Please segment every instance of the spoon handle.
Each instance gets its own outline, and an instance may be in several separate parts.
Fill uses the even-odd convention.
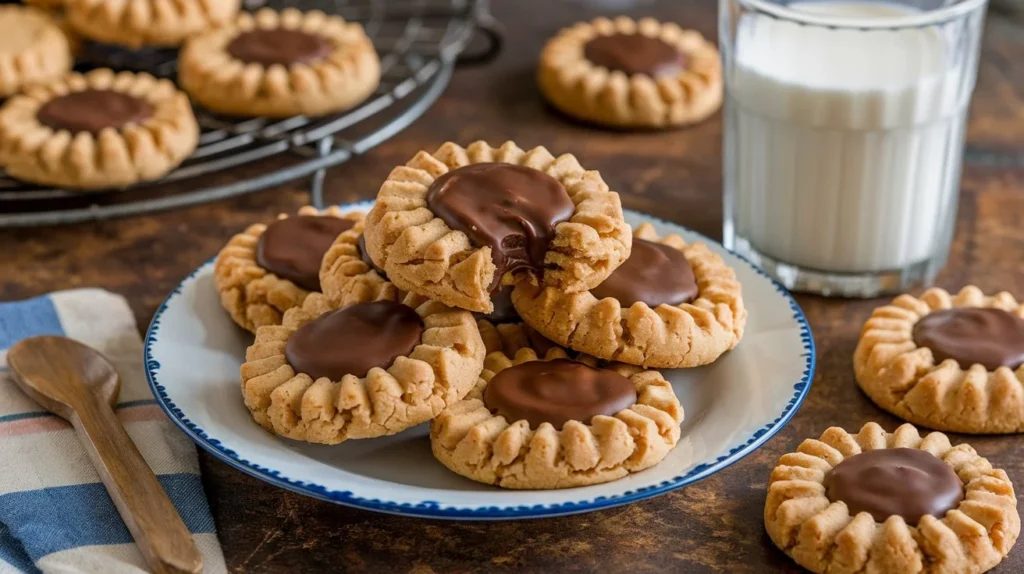
[[[71,421],[120,514],[152,570],[157,573],[199,573],[202,569],[202,558],[189,531],[154,474],[108,404],[94,399],[78,405]]]

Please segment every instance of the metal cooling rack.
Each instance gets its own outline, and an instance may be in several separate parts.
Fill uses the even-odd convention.
[[[380,54],[382,73],[380,87],[361,106],[341,114],[315,118],[296,116],[281,120],[258,118],[230,118],[195,109],[201,132],[198,147],[187,161],[159,181],[116,190],[89,193],[32,186],[0,173],[0,228],[54,225],[128,216],[200,204],[249,193],[312,175],[310,204],[322,207],[325,169],[341,164],[390,138],[413,122],[437,99],[450,80],[455,65],[487,62],[501,50],[502,38],[497,23],[490,17],[486,0],[268,0],[244,2],[246,9],[295,7],[304,10],[319,9],[362,24]],[[177,50],[130,51],[87,43],[78,58],[79,69],[102,66],[148,72],[161,77],[175,77]],[[477,34],[485,40],[483,48],[473,54],[463,53]],[[165,184],[186,181],[170,187]]]

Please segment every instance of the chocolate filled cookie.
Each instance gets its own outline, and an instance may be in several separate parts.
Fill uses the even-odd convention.
[[[372,44],[360,25],[319,11],[301,12],[291,8],[278,12],[262,8],[254,14],[241,13],[232,23],[191,38],[181,52],[179,65],[181,85],[203,107],[224,114],[246,116],[285,117],[302,114],[316,116],[342,111],[358,105],[377,89],[380,78],[380,62]]]
[[[1024,432],[1024,393],[1020,368],[1024,361],[1024,308],[1007,292],[987,297],[976,287],[968,286],[954,296],[941,289],[930,289],[919,298],[903,294],[888,305],[876,309],[864,326],[854,357],[854,368],[859,386],[880,407],[908,421],[925,427],[957,432],[982,434]]]
[[[935,432],[922,438],[914,427],[906,423],[890,434],[874,423],[867,423],[855,436],[833,426],[817,440],[805,440],[794,453],[783,455],[771,475],[764,513],[765,526],[774,543],[802,566],[813,572],[983,572],[997,565],[1013,546],[1021,530],[1013,486],[1003,470],[995,469],[969,445],[952,446],[945,435]]]
[[[525,323],[556,344],[603,359],[656,368],[693,367],[710,363],[735,346],[742,338],[747,316],[740,285],[733,270],[717,255],[701,243],[687,244],[676,234],[659,239],[653,226],[646,223],[636,228],[630,257],[606,279],[594,288],[580,293],[566,293],[558,289],[540,287],[524,282],[517,284],[512,295],[513,304]]]
[[[545,489],[564,488],[609,482],[658,464],[678,442],[683,411],[671,385],[657,372],[619,363],[602,364],[592,357],[569,358],[561,348],[551,347],[542,358],[534,348],[525,345],[509,356],[499,350],[486,356],[480,383],[465,399],[452,405],[431,422],[431,444],[435,457],[449,469],[472,480],[511,489]]]
[[[56,20],[42,10],[10,5],[0,5],[0,98],[6,98],[31,86],[48,83],[59,79],[71,70],[73,61],[69,41]]]
[[[301,306],[309,293],[321,291],[320,274],[323,257],[339,236],[362,223],[363,214],[357,212],[343,213],[335,206],[322,212],[308,206],[300,209],[297,216],[289,217],[283,214],[271,224],[255,224],[233,237],[219,253],[215,263],[215,282],[222,304],[238,325],[254,334],[259,326],[280,324],[284,313],[289,309]]]
[[[497,149],[479,141],[465,148],[447,142],[434,154],[419,152],[407,165],[396,168],[383,185],[366,222],[366,246],[370,255],[399,288],[435,299],[452,306],[488,314],[494,312],[493,296],[503,286],[522,280],[575,292],[595,287],[628,257],[631,240],[628,225],[624,222],[618,194],[609,190],[597,172],[585,171],[571,154],[556,158],[543,148],[524,151],[509,141]]]
[[[431,419],[449,405],[465,397],[478,383],[485,350],[471,314],[413,296],[400,302],[386,300],[358,303],[339,309],[333,307],[322,293],[312,293],[301,306],[287,311],[280,326],[261,326],[241,368],[241,386],[245,403],[257,423],[280,436],[314,443],[336,444],[346,440],[391,435]]]
[[[167,80],[159,80],[147,74],[115,73],[108,69],[96,69],[84,75],[70,74],[58,81],[29,89],[24,94],[8,99],[0,109],[0,162],[11,176],[34,183],[86,190],[114,188],[161,177],[188,157],[197,145],[199,128],[186,95]]]
[[[539,87],[549,102],[564,113],[582,120],[612,127],[661,128],[696,123],[713,114],[721,105],[723,92],[719,54],[714,46],[695,31],[682,29],[676,24],[659,22],[649,18],[636,21],[623,16],[614,19],[600,18],[564,29],[547,43],[541,55],[538,73]]]
[[[406,296],[389,279],[386,273],[374,263],[367,254],[364,235],[365,225],[364,219],[360,217],[351,228],[338,235],[323,255],[319,272],[320,288],[332,306],[344,307],[352,304],[383,300],[398,301]]]
[[[152,0],[62,0],[65,12],[74,30],[83,37],[102,43],[120,45],[137,49],[145,46],[172,47],[180,45],[186,38],[210,28],[227,24],[239,11],[241,0],[180,0],[156,2]]]

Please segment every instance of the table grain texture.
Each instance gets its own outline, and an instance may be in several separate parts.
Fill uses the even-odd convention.
[[[233,469],[200,450],[203,478],[230,570],[236,572],[580,572],[799,572],[763,531],[762,512],[768,476],[777,458],[832,425],[854,430],[872,420],[892,431],[900,422],[873,406],[855,385],[851,362],[860,326],[880,300],[850,301],[798,296],[814,331],[819,365],[808,398],[791,423],[757,452],[702,482],[650,500],[585,515],[520,522],[462,523],[387,516],[317,501],[269,485]],[[458,71],[442,98],[405,132],[362,157],[332,170],[328,178],[328,200],[343,202],[372,198],[389,171],[422,149],[432,150],[445,141],[514,140],[524,148],[544,144],[554,153],[573,152],[587,168],[599,170],[626,207],[654,213],[713,237],[721,237],[721,117],[686,130],[637,134],[603,131],[568,121],[545,106],[534,84],[535,62],[544,40],[566,25],[598,14],[595,0],[497,0],[494,10],[508,31],[504,53],[491,65]],[[126,295],[142,330],[164,297],[189,272],[215,254],[228,237],[254,222],[297,209],[307,200],[304,181],[243,197],[174,212],[75,226],[0,232],[0,299],[11,300],[73,287],[98,286]],[[972,282],[987,292],[1006,290],[1024,296],[1024,23],[993,11],[988,18],[977,87],[972,107],[955,241],[938,285],[953,290]],[[667,1],[634,3],[630,13],[676,21],[716,39],[717,2],[708,0]],[[1015,436],[974,438],[953,436],[954,442],[968,440],[997,467],[1004,468],[1024,493],[1024,439]],[[1018,544],[996,572],[1024,572],[1024,544]]]

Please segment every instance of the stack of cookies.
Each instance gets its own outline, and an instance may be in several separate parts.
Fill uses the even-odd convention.
[[[66,0],[36,3],[52,8],[62,3],[63,17],[78,37],[133,56],[139,48],[181,48],[178,65],[182,92],[171,81],[144,74],[100,68],[85,74],[70,73],[73,61],[69,40],[55,16],[34,7],[0,6],[0,37],[6,46],[0,53],[0,96],[9,97],[0,108],[0,163],[9,175],[27,182],[85,190],[117,188],[162,177],[194,153],[200,132],[189,98],[212,112],[250,117],[318,116],[353,108],[374,92],[380,80],[380,60],[362,26],[319,11],[301,12],[297,10],[240,12],[240,0],[181,0],[157,2],[150,0]]]
[[[658,464],[677,443],[684,412],[670,384],[658,370],[710,364],[740,341],[746,318],[739,282],[721,258],[702,244],[687,244],[677,236],[659,237],[649,224],[632,230],[624,220],[619,198],[595,171],[586,171],[571,154],[556,157],[541,147],[526,151],[509,142],[497,148],[478,142],[464,148],[448,142],[432,154],[423,151],[391,172],[368,215],[307,208],[268,225],[256,224],[233,238],[216,258],[216,285],[225,308],[239,325],[256,334],[241,370],[242,397],[257,423],[274,433],[297,440],[328,444],[389,435],[431,420],[431,445],[436,458],[454,472],[484,483],[519,489],[563,488],[610,481]]]

